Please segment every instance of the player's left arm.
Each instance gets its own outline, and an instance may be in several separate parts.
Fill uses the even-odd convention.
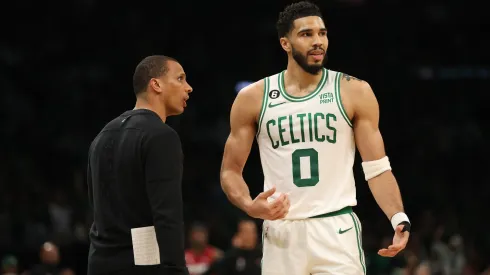
[[[392,225],[395,230],[395,236],[393,244],[387,249],[380,250],[380,255],[387,256],[394,256],[400,251],[405,248],[409,236],[410,224],[408,217],[405,213],[399,187],[391,168],[390,162],[386,154],[383,139],[379,129],[379,105],[372,89],[368,83],[364,81],[353,81],[350,86],[354,95],[352,100],[354,113],[353,120],[353,125],[356,144],[362,159],[362,165],[367,182],[368,181],[369,187],[377,203],[391,222]]]

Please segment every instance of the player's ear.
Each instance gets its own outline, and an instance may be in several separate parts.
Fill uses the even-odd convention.
[[[280,40],[281,47],[287,52],[289,53],[291,50],[291,45],[289,39],[286,37],[281,37]]]

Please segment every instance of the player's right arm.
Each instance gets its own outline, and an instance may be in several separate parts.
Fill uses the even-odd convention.
[[[260,194],[254,199],[251,198],[249,189],[243,177],[243,169],[247,161],[256,132],[256,123],[262,101],[264,82],[260,81],[246,87],[239,92],[232,106],[230,116],[230,121],[231,131],[225,145],[220,176],[222,188],[230,202],[245,212],[251,217],[272,220],[282,218],[286,215],[289,208],[289,201],[285,195],[282,195],[272,203],[267,202],[267,198],[275,193],[275,187]]]

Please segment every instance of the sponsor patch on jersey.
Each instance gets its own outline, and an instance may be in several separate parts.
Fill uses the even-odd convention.
[[[327,92],[319,95],[320,99],[320,104],[334,103],[334,98],[333,93],[329,92]]]

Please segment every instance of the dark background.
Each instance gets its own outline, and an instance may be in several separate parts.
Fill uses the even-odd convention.
[[[138,1],[130,3],[89,0],[10,2],[0,9],[1,38],[0,43],[0,139],[2,146],[0,152],[0,255],[15,254],[23,271],[38,262],[39,246],[50,239],[60,246],[63,265],[71,267],[79,274],[85,273],[88,227],[91,221],[88,205],[85,177],[88,147],[92,139],[108,121],[134,106],[135,99],[132,89],[132,74],[137,63],[147,55],[162,54],[177,58],[183,66],[194,89],[185,114],[167,120],[180,134],[185,154],[184,199],[187,224],[199,220],[210,227],[210,243],[225,250],[229,248],[237,220],[244,215],[229,203],[220,188],[219,172],[224,143],[229,132],[229,110],[236,94],[235,85],[240,81],[255,81],[284,69],[287,59],[278,42],[275,26],[278,14],[285,5],[295,1],[166,1]],[[401,188],[406,210],[413,222],[413,233],[407,250],[395,260],[381,259],[374,254],[393,233],[390,223],[376,204],[363,178],[358,157],[355,167],[358,190],[358,205],[355,209],[363,224],[363,242],[370,274],[388,274],[380,269],[422,263],[436,266],[443,256],[434,256],[435,247],[447,247],[446,261],[455,262],[452,257],[464,260],[465,271],[456,274],[479,274],[490,265],[489,207],[490,189],[488,178],[488,117],[484,111],[489,97],[490,67],[487,10],[477,1],[328,0],[317,1],[324,14],[330,42],[328,68],[346,73],[368,81],[373,88],[380,104],[380,127],[390,159]],[[245,177],[254,196],[262,189],[262,175],[257,148],[255,144],[245,171]],[[451,250],[449,242],[462,235],[462,245]]]

